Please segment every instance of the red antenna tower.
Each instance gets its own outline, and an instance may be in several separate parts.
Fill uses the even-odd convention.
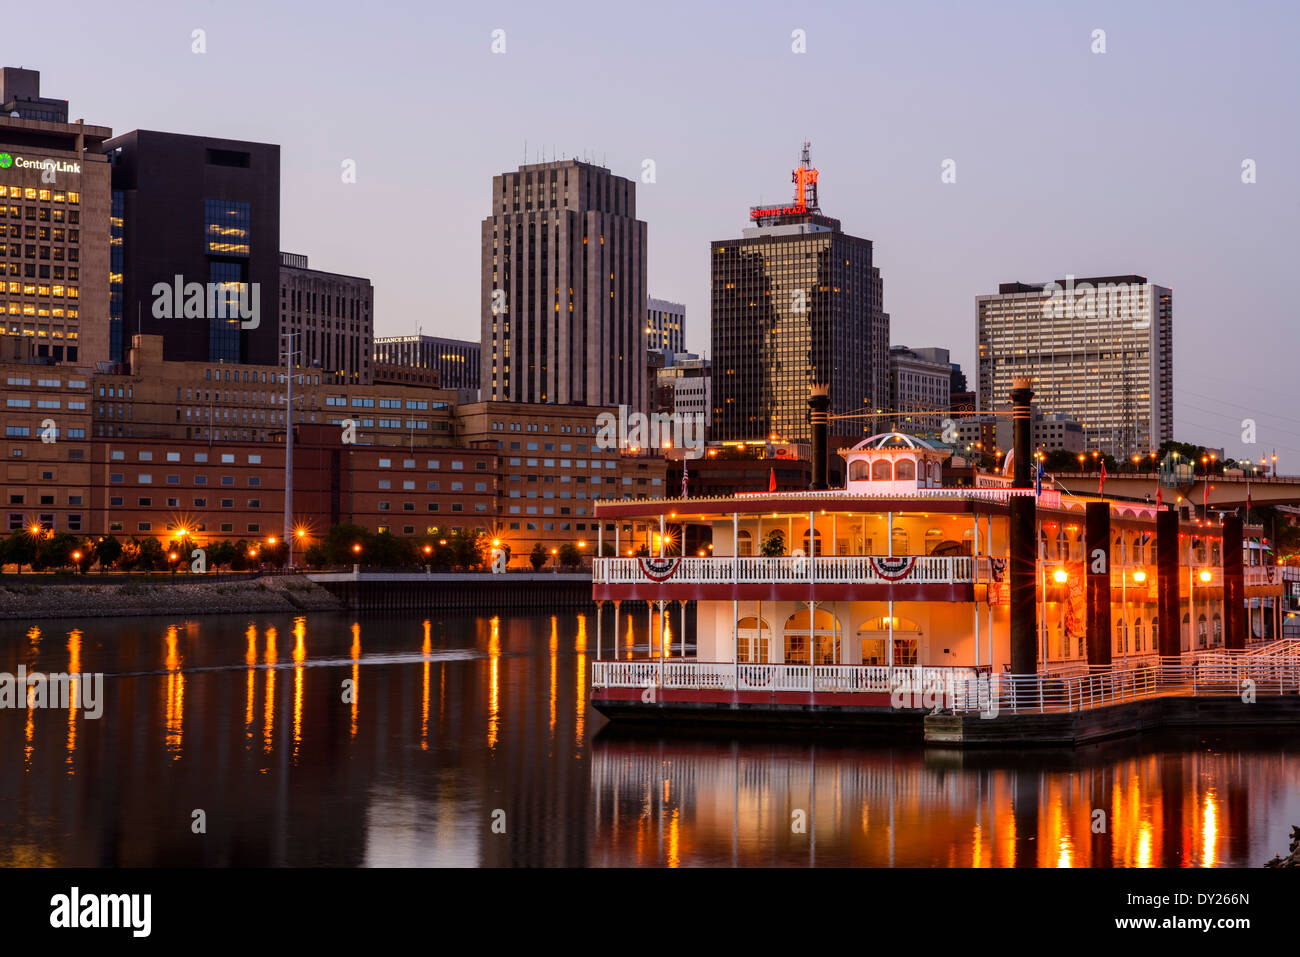
[[[812,167],[810,159],[810,141],[804,140],[800,165],[792,173],[792,180],[795,185],[794,204],[800,206],[811,212],[819,212],[818,198],[817,194],[818,170]]]

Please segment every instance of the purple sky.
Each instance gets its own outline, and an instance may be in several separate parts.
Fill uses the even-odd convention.
[[[478,335],[479,223],[489,209],[490,176],[538,156],[588,154],[621,175],[639,179],[644,159],[654,159],[658,182],[638,188],[638,214],[649,223],[651,294],[687,303],[689,347],[708,349],[708,242],[739,234],[751,204],[785,198],[802,139],[811,139],[824,211],[875,243],[895,344],[947,347],[973,378],[975,297],[1006,281],[1137,272],[1175,292],[1175,437],[1257,457],[1276,448],[1284,472],[1300,473],[1300,388],[1294,379],[1298,309],[1286,285],[1295,274],[1300,148],[1296,119],[1298,7],[1293,3],[774,3],[767,0],[713,4],[507,3],[147,3],[84,6],[63,29],[16,29],[40,11],[16,6],[0,44],[0,62],[42,70],[43,94],[70,99],[72,115],[123,132],[142,127],[282,144],[282,249],[309,254],[312,265],[374,280],[377,334]],[[1258,445],[1241,445],[1241,420],[1258,421]],[[940,163],[956,160],[957,183],[940,183]],[[1256,160],[1258,182],[1242,184],[1241,163]],[[491,53],[492,30],[505,30],[506,54]],[[206,30],[206,54],[192,53],[191,33]],[[340,180],[346,158],[357,161],[357,183]],[[791,52],[793,30],[806,31],[806,54]],[[1090,52],[1095,29],[1106,30],[1106,53]]]

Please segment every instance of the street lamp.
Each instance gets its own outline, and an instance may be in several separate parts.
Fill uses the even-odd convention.
[[[294,399],[292,386],[295,376],[293,370],[295,358],[302,356],[302,350],[293,348],[295,339],[304,334],[300,332],[282,334],[287,343],[282,352],[286,367],[285,438],[285,482],[283,524],[284,538],[288,547],[286,558],[286,565],[291,567],[293,560],[292,512],[293,504],[293,405]],[[305,386],[310,373],[305,371],[297,374],[303,376]],[[319,360],[313,360],[313,367],[319,367]]]

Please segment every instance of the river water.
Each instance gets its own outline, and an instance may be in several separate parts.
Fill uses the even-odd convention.
[[[123,618],[0,623],[0,671],[105,673],[101,718],[72,709],[17,706],[0,712],[0,864],[96,866],[200,865],[381,866],[1257,866],[1286,848],[1290,826],[1300,824],[1300,734],[1255,733],[1147,736],[1073,751],[964,753],[842,737],[628,732],[610,725],[589,707],[588,671],[596,652],[595,617],[566,612],[553,616],[355,618],[339,614]],[[647,654],[645,612],[614,622],[608,609],[602,632],[605,656],[616,632],[619,656]],[[669,630],[673,653],[680,653],[681,630]]]

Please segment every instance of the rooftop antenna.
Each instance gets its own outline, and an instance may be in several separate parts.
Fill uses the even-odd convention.
[[[819,212],[817,188],[818,176],[818,171],[811,166],[810,155],[810,141],[804,139],[801,155],[801,163],[792,174],[792,180],[795,184],[795,205],[801,205],[811,212]]]

